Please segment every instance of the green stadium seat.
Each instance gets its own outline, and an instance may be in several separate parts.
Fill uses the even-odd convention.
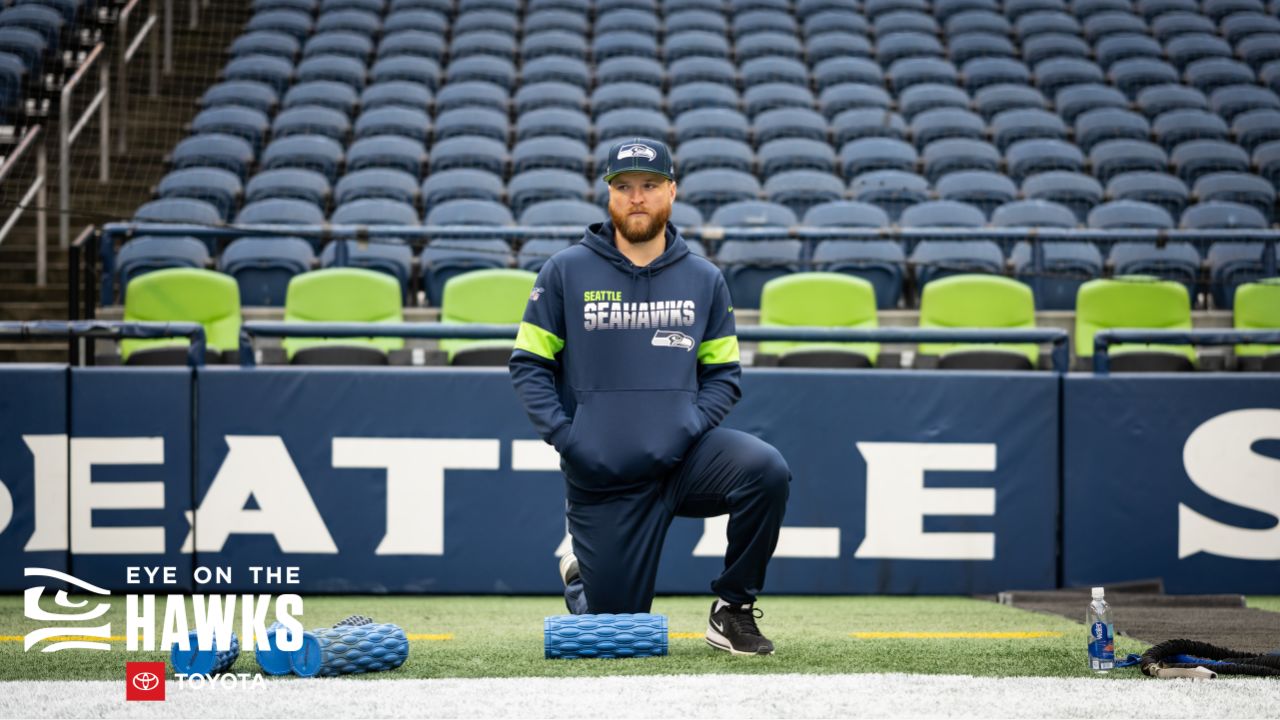
[[[298,274],[290,281],[286,295],[284,321],[290,323],[318,323],[345,322],[398,323],[403,321],[400,286],[396,279],[384,273],[358,268],[333,268]],[[289,363],[303,365],[389,365],[389,354],[404,349],[404,339],[399,337],[341,338],[336,339],[293,337],[282,341]]]
[[[878,324],[875,291],[871,283],[861,278],[834,272],[802,272],[788,275],[770,280],[763,286],[760,309],[760,326],[809,326],[847,328],[877,328]],[[880,348],[879,343],[839,343],[768,341],[760,343],[758,351],[761,355],[778,356],[778,366],[845,368],[870,368],[876,364]]]
[[[971,328],[1031,329],[1035,327],[1035,310],[1033,292],[1027,284],[1006,277],[980,274],[961,274],[935,280],[924,287],[921,301],[919,324],[921,328]],[[979,370],[1031,370],[1037,367],[1039,350],[1037,344],[968,344],[922,343],[918,347],[917,367],[929,367],[936,357],[938,369]]]
[[[1236,288],[1233,327],[1242,330],[1280,330],[1280,278],[1267,278],[1258,282],[1242,284]],[[1280,345],[1252,345],[1236,345],[1235,352],[1242,370],[1280,371]]]
[[[1086,361],[1093,357],[1095,333],[1107,329],[1142,329],[1187,330],[1192,329],[1190,299],[1184,286],[1179,283],[1142,275],[1132,275],[1091,281],[1082,285],[1077,296],[1075,342],[1077,356]],[[1177,372],[1194,370],[1198,359],[1192,346],[1122,344],[1109,347],[1112,372]]]
[[[187,268],[173,268],[153,271],[130,280],[125,300],[123,320],[127,322],[200,322],[205,328],[207,349],[206,362],[216,362],[220,359],[233,360],[238,347],[241,316],[239,287],[231,276],[210,270]],[[121,361],[127,365],[186,365],[189,340],[184,337],[149,340],[121,340],[120,345]]]
[[[447,324],[479,323],[484,324],[519,324],[536,281],[536,274],[526,270],[512,269],[484,269],[457,275],[449,279],[444,286],[440,322]],[[438,347],[447,354],[449,364],[465,366],[507,366],[514,342],[506,340],[441,339]]]

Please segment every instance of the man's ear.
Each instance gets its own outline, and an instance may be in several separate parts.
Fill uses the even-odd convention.
[[[677,191],[677,186],[675,180],[669,181],[670,189],[669,189],[672,202],[675,199]]]

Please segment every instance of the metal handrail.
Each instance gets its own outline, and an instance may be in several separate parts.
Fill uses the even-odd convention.
[[[1123,343],[1185,345],[1280,344],[1280,330],[1242,330],[1220,329],[1176,330],[1111,329],[1098,331],[1094,337],[1093,372],[1099,375],[1107,375],[1110,371],[1110,359],[1108,351],[1110,346]]]
[[[84,337],[114,339],[151,339],[185,337],[190,339],[187,356],[189,367],[203,367],[206,347],[206,335],[203,327],[200,323],[180,322],[131,322],[94,320],[66,322],[60,321],[42,321],[0,322],[0,338],[6,339],[29,340],[40,338],[67,338]]]
[[[68,291],[68,311],[72,321],[89,320],[94,318],[94,286],[96,270],[95,254],[85,251],[89,239],[97,231],[93,225],[87,225],[71,244],[69,250]],[[69,357],[71,366],[78,366],[82,357],[87,357],[92,364],[93,352],[92,339],[87,339],[88,345],[86,349],[86,338],[72,337],[69,342]],[[80,292],[82,263],[87,260],[90,265],[84,277],[88,285],[82,299]]]
[[[100,142],[99,155],[99,182],[109,181],[109,95],[110,83],[107,62],[99,63],[100,87],[87,106],[83,114],[73,122],[71,115],[71,105],[72,93],[93,65],[99,61],[105,49],[104,43],[97,43],[84,61],[63,87],[60,94],[59,154],[59,235],[61,248],[68,248],[70,244],[70,148],[96,111],[99,115]]]
[[[159,93],[159,61],[157,24],[159,20],[154,1],[150,6],[151,11],[136,34],[130,39],[129,34],[129,26],[130,18],[143,0],[132,0],[120,11],[117,26],[117,107],[117,152],[124,153],[127,147],[128,105],[128,66],[140,48],[143,41],[150,39],[148,50],[149,60],[149,95],[156,98]]]
[[[853,342],[1005,343],[1025,343],[1052,344],[1052,363],[1055,373],[1066,373],[1069,363],[1069,335],[1065,330],[1052,328],[1013,329],[869,328],[865,329],[814,327],[745,326],[737,329],[738,339],[748,341]],[[240,362],[245,367],[256,365],[251,342],[254,336],[273,337],[314,337],[337,338],[366,337],[393,337],[427,339],[515,339],[520,326],[508,324],[388,323],[300,323],[254,321],[242,323],[240,335]]]
[[[44,288],[47,284],[48,252],[47,241],[47,148],[41,125],[34,125],[26,130],[17,146],[0,167],[0,184],[6,180],[29,149],[34,146],[36,154],[36,173],[31,185],[25,190],[22,198],[0,228],[0,244],[5,240],[34,198],[36,213],[36,285]]]

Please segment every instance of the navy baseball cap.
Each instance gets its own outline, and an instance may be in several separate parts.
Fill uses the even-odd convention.
[[[626,172],[649,172],[674,180],[674,168],[670,152],[665,144],[654,139],[637,137],[616,143],[610,147],[606,160],[603,180],[607,183],[616,175]]]

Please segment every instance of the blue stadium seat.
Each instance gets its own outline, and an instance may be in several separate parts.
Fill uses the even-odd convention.
[[[1035,65],[1033,74],[1037,86],[1045,95],[1054,95],[1059,90],[1073,85],[1086,84],[1101,84],[1105,79],[1103,71],[1096,63],[1082,58],[1058,57],[1045,60]]]
[[[516,257],[515,267],[533,272],[539,272],[543,264],[554,254],[570,246],[570,241],[562,239],[540,238],[533,238],[523,243]]]
[[[803,245],[800,240],[728,240],[721,243],[716,254],[716,262],[721,267],[734,303],[738,307],[759,308],[762,289],[768,281],[800,270],[800,262]]]
[[[935,141],[924,148],[921,156],[925,176],[935,182],[945,174],[963,170],[975,170],[998,171],[1001,160],[1000,152],[992,145],[983,141],[958,138]],[[1023,141],[1027,142],[1042,142],[1040,141]]]
[[[157,193],[161,198],[182,197],[208,202],[216,208],[222,220],[229,218],[242,192],[242,182],[234,173],[218,168],[192,167],[171,172],[162,179],[157,188]]]
[[[1186,287],[1194,306],[1201,263],[1200,254],[1190,242],[1172,241],[1163,244],[1132,242],[1119,242],[1112,246],[1108,259],[1113,268],[1114,275],[1150,275],[1181,283]]]
[[[951,173],[941,178],[936,184],[936,190],[940,199],[960,201],[976,207],[988,216],[999,206],[1014,200],[1017,194],[1017,187],[1009,177],[1003,174],[984,171],[962,171]]]
[[[1233,57],[1232,45],[1216,35],[1201,33],[1191,33],[1177,36],[1170,39],[1164,47],[1168,57],[1177,67],[1184,69],[1193,62],[1203,59],[1217,57]]]
[[[529,34],[550,31],[560,31],[583,35],[588,32],[588,16],[585,7],[579,12],[563,8],[535,8],[531,5],[527,10],[524,25],[525,32]]]
[[[328,137],[312,135],[297,135],[274,140],[264,149],[261,159],[262,169],[272,169],[290,167],[309,169],[320,173],[333,183],[343,159],[343,150],[339,143]]]
[[[1237,143],[1250,152],[1264,143],[1273,141],[1280,140],[1280,111],[1269,109],[1257,109],[1241,113],[1234,116],[1231,128]]]
[[[475,225],[486,226],[509,225],[514,223],[514,219],[508,207],[495,201],[489,201],[474,199],[455,199],[428,207],[424,222],[427,225]]]
[[[366,242],[351,240],[333,240],[326,244],[320,255],[320,264],[322,268],[338,267],[338,244],[342,243],[345,247],[347,257],[343,267],[356,267],[384,273],[396,279],[400,283],[402,300],[408,296],[410,279],[412,275],[413,250],[397,238],[383,238],[376,241]]]
[[[319,105],[341,111],[350,117],[359,99],[359,93],[356,88],[348,84],[330,80],[323,80],[295,84],[289,89],[284,98],[283,105],[286,109],[294,107]]]
[[[1093,243],[1072,241],[1043,241],[1043,274],[1038,275],[1034,269],[1031,246],[1024,241],[1016,244],[1010,254],[1010,261],[1013,267],[1013,277],[1035,288],[1036,308],[1043,310],[1074,310],[1079,289],[1084,283],[1102,276],[1104,261],[1100,251]]]
[[[272,136],[276,139],[297,135],[312,135],[323,136],[339,142],[344,142],[351,130],[351,123],[346,114],[334,109],[315,105],[308,106],[304,105],[289,108],[278,113],[272,125]]]
[[[522,68],[521,76],[524,83],[531,83],[551,81],[560,82],[577,85],[585,89],[590,85],[591,73],[585,62],[571,57],[553,55],[538,58],[525,63]],[[618,58],[629,63],[637,58]]]
[[[254,159],[254,150],[250,143],[243,138],[223,133],[203,133],[186,138],[178,143],[170,157],[171,165],[175,170],[190,167],[213,167],[225,169],[243,178]]]
[[[505,194],[505,187],[501,176],[485,170],[461,167],[451,169],[431,172],[422,183],[421,194],[424,206],[429,209],[450,200],[469,199],[501,202]]]
[[[1280,99],[1272,90],[1250,84],[1239,84],[1220,87],[1210,93],[1209,100],[1214,112],[1231,121],[1242,113],[1258,110],[1280,110]],[[1280,35],[1275,40],[1280,43]]]
[[[525,35],[521,43],[520,50],[521,59],[525,62],[545,56],[558,54],[583,60],[587,58],[589,50],[584,33],[560,28],[540,29],[536,27],[531,31],[526,24]],[[604,50],[607,52],[618,52],[619,48],[615,45]],[[625,42],[615,41],[625,46]]]
[[[232,105],[220,105],[200,111],[192,121],[191,130],[196,134],[220,133],[237,136],[246,139],[255,150],[261,147],[263,141],[270,127],[270,121],[265,113],[255,108]]]
[[[1169,152],[1180,144],[1193,140],[1215,140],[1224,141],[1229,138],[1230,130],[1223,118],[1214,113],[1193,109],[1180,109],[1167,112],[1156,118],[1152,126],[1156,141]]]
[[[597,33],[592,41],[591,51],[592,57],[599,61],[620,57],[657,58],[657,47],[652,36],[642,32],[630,31],[612,31],[604,33]],[[585,58],[585,42],[583,49],[583,55],[578,55],[576,44],[562,43],[560,47],[553,48],[551,54],[555,54]]]
[[[1096,179],[1078,172],[1060,171],[1052,171],[1032,176],[1023,181],[1021,188],[1022,194],[1027,198],[1054,202],[1069,208],[1080,222],[1084,222],[1092,208],[1103,201],[1104,194],[1103,187]]]
[[[875,292],[877,308],[882,309],[896,308],[901,298],[906,257],[900,244],[889,240],[827,240],[818,243],[813,252],[813,269],[818,271],[843,273],[864,279],[871,283]]]
[[[731,33],[735,38],[740,39],[752,34],[762,32],[777,32],[795,35],[799,29],[794,16],[789,11],[782,9],[770,9],[766,10],[748,10],[744,12],[736,12],[731,14]]]
[[[1088,83],[1065,87],[1054,94],[1054,103],[1056,111],[1067,123],[1074,123],[1076,118],[1085,113],[1105,108],[1125,109],[1129,107],[1129,98],[1119,90],[1111,86],[1095,83]]]
[[[597,64],[595,68],[597,84],[609,84],[619,82],[635,82],[661,87],[666,76],[664,65],[655,60],[648,60],[640,58],[615,58]],[[672,89],[677,86],[673,82]]]
[[[1226,172],[1234,172],[1247,173],[1250,168],[1249,155],[1239,146],[1229,142],[1212,140],[1194,140],[1185,142],[1174,148],[1170,155],[1170,162],[1177,175],[1188,183],[1193,183],[1200,177],[1211,173]]]
[[[917,148],[922,149],[931,142],[952,138],[961,138],[977,140],[984,140],[987,135],[987,127],[982,117],[967,110],[956,108],[937,108],[915,114],[912,118],[910,126],[912,139]]]
[[[1078,223],[1078,219],[1071,209],[1062,204],[1046,200],[1028,199],[1008,202],[996,208],[990,215],[991,225],[998,227],[1043,227],[1074,228]]]
[[[1198,90],[1175,83],[1147,87],[1138,93],[1135,99],[1135,103],[1140,111],[1149,119],[1153,119],[1166,112],[1179,109],[1190,109],[1209,110],[1208,98]]]
[[[922,289],[930,282],[953,275],[975,273],[999,275],[1003,273],[1004,255],[996,243],[989,240],[922,240],[916,244],[909,261],[914,265],[918,287]]]
[[[218,269],[234,278],[239,288],[242,306],[283,306],[289,281],[296,275],[311,270],[316,260],[311,244],[299,237],[242,237],[230,243],[219,258]]]
[[[393,4],[391,11],[385,17],[382,30],[385,35],[411,30],[428,32],[443,36],[449,29],[449,21],[444,13],[422,8],[408,8],[396,9]],[[463,32],[467,24],[472,18],[460,18],[453,29],[458,32]],[[499,15],[496,19],[503,23],[503,18]],[[470,23],[475,28],[478,23]],[[514,19],[506,18],[507,22]]]
[[[826,87],[819,95],[818,104],[824,115],[830,119],[847,110],[873,108],[888,110],[892,101],[888,92],[881,86],[861,83],[840,83]]]
[[[989,86],[1005,84],[1016,84],[1029,85],[1031,81],[1031,71],[1020,61],[1012,58],[992,57],[980,57],[967,61],[962,67],[961,73],[966,88],[972,93]]]
[[[358,139],[347,149],[347,172],[376,167],[398,169],[408,173],[416,178],[421,176],[426,159],[426,152],[422,143],[408,138],[391,135],[382,135]]]
[[[546,136],[566,137],[586,143],[591,137],[591,120],[583,111],[564,108],[544,108],[522,114],[517,120],[515,128],[516,141]]]
[[[436,116],[449,111],[464,108],[486,108],[506,113],[509,105],[509,91],[502,86],[491,82],[476,80],[470,81],[450,81],[436,93]]]
[[[1082,113],[1076,118],[1074,139],[1083,151],[1088,152],[1099,142],[1121,139],[1146,140],[1151,137],[1151,124],[1143,116],[1131,111],[1117,108],[1102,108]]]
[[[948,16],[945,21],[945,28],[947,36],[953,36],[980,32],[1003,36],[1012,35],[1013,29],[1012,24],[1002,15],[995,11],[989,10],[976,9],[963,11]]]
[[[873,60],[857,57],[837,56],[820,62],[814,67],[812,73],[816,89],[820,92],[839,85],[849,83],[870,85],[883,88],[885,79],[883,70]]]
[[[778,228],[779,237],[786,237],[786,229],[797,224],[798,220],[794,212],[780,204],[755,200],[744,200],[727,203],[716,209],[710,218],[710,224],[714,225],[734,227],[767,227]]]
[[[449,63],[445,73],[446,85],[471,81],[481,81],[498,85],[508,92],[514,88],[517,74],[514,64],[508,60],[490,56],[476,55]],[[544,62],[545,58],[532,62]]]
[[[366,78],[366,70],[364,61],[348,55],[328,54],[320,54],[306,57],[297,67],[296,71],[298,82],[329,81],[347,84],[358,90],[364,89]]]
[[[1232,309],[1237,288],[1244,283],[1256,282],[1264,277],[1264,260],[1265,244],[1258,242],[1237,242],[1226,241],[1213,243],[1208,249],[1206,260],[1209,270],[1210,293],[1215,307],[1219,309]]]
[[[935,35],[909,31],[893,33],[883,37],[878,38],[875,48],[875,60],[883,66],[888,66],[901,59],[916,57],[935,57],[940,58],[945,55],[944,48]]]
[[[894,89],[899,92],[911,86],[922,84],[932,84],[955,85],[959,82],[959,73],[952,63],[941,58],[909,57],[893,62],[887,69],[886,76]]]
[[[837,167],[837,159],[834,151],[829,143],[807,138],[785,138],[767,141],[759,148],[758,159],[761,172],[767,179],[778,173],[799,170],[812,170],[827,174],[835,174]]]
[[[752,173],[754,166],[754,158],[751,147],[745,141],[722,138],[704,137],[680,143],[675,153],[675,163],[681,174],[685,175],[705,169],[722,168]]]
[[[1273,219],[1277,194],[1274,185],[1260,176],[1244,173],[1227,172],[1202,175],[1195,182],[1193,189],[1199,202],[1216,201],[1242,204],[1257,210],[1263,219],[1263,227]]]
[[[661,29],[661,23],[656,14],[650,11],[626,8],[621,8],[604,11],[600,11],[595,24],[595,33],[600,34],[621,31],[632,31],[641,33],[653,38],[657,37]]]
[[[295,198],[281,198],[277,197],[249,202],[239,212],[235,221],[237,225],[322,225],[325,221],[325,215],[321,208],[307,201]]]
[[[1136,57],[1115,62],[1108,70],[1107,77],[1112,84],[1133,99],[1142,91],[1151,87],[1178,83],[1180,79],[1177,69],[1172,65],[1159,59],[1144,57]]]
[[[672,88],[667,97],[668,106],[672,117],[679,117],[685,113],[694,110],[717,108],[737,111],[740,99],[735,88],[718,83],[704,82],[691,82]],[[615,85],[632,85],[638,83],[615,83]]]
[[[418,225],[417,212],[410,203],[381,197],[367,197],[360,199],[349,200],[335,208],[329,219],[330,223],[337,225],[381,225],[414,226]]]
[[[217,226],[222,224],[223,218],[222,214],[216,206],[204,200],[187,197],[166,197],[145,203],[136,210],[133,217],[134,222],[191,224],[209,226]]]
[[[1168,167],[1168,157],[1160,147],[1150,142],[1122,139],[1101,142],[1093,146],[1089,153],[1089,161],[1093,175],[1104,184],[1119,174],[1137,172],[1164,172]]]
[[[528,226],[573,225],[586,226],[607,220],[607,213],[594,204],[578,200],[550,200],[532,204],[525,208],[519,216],[519,224]]]
[[[385,33],[377,46],[377,58],[393,57],[401,55],[419,56],[431,59],[438,63],[442,62],[446,52],[446,43],[442,35],[434,32],[419,30],[408,29]]]
[[[685,175],[681,178],[679,185],[680,193],[684,200],[695,207],[705,216],[709,216],[720,206],[733,202],[744,200],[755,200],[760,197],[762,189],[757,179],[752,175],[739,171],[723,169],[707,169]]]
[[[992,119],[1001,112],[1026,109],[1043,110],[1048,107],[1048,101],[1036,88],[1025,85],[1009,84],[996,84],[987,86],[974,93],[973,100],[974,108],[985,117]]]
[[[423,288],[429,305],[439,307],[442,301],[444,284],[451,278],[462,273],[479,269],[511,267],[515,261],[505,240],[473,240],[439,239],[430,241],[419,256]]]
[[[887,109],[875,107],[851,108],[841,112],[832,119],[831,125],[832,135],[837,147],[854,140],[873,137],[887,137],[901,140],[907,136],[908,126],[902,116]]]
[[[379,108],[367,109],[357,118],[354,128],[356,138],[370,137],[380,135],[394,135],[408,138],[421,142],[426,141],[431,128],[431,122],[425,111],[399,106],[387,106]]]
[[[597,118],[595,128],[598,138],[641,137],[652,137],[665,141],[670,135],[671,125],[665,114],[658,111],[633,109],[621,109],[608,112]]]
[[[302,41],[312,32],[313,22],[310,14],[293,9],[280,9],[256,12],[249,20],[245,26],[246,32],[263,31],[281,32]]]
[[[847,143],[841,147],[840,154],[841,167],[845,178],[852,178],[867,172],[879,170],[895,170],[911,172],[916,169],[919,159],[916,149],[907,142],[890,138],[866,138]]]
[[[210,260],[209,250],[204,242],[188,236],[152,236],[142,235],[125,242],[116,256],[116,271],[123,304],[129,282],[136,277],[151,271],[169,268],[206,268]]]
[[[1085,165],[1085,156],[1076,145],[1062,140],[1048,139],[1030,139],[1016,142],[1009,147],[1005,155],[1006,167],[1010,175],[1016,179],[1021,180],[1036,174],[1053,171],[1082,172]]]
[[[543,169],[560,169],[582,174],[586,174],[590,160],[590,151],[584,142],[565,137],[543,136],[521,141],[516,144],[512,151],[513,172],[518,174],[525,171]]]
[[[700,56],[687,56],[669,63],[667,70],[671,87],[674,88],[684,84],[696,82],[711,82],[733,87],[737,85],[737,68],[725,58]]]
[[[899,219],[899,223],[904,227],[980,227],[986,224],[986,217],[980,209],[970,204],[949,200],[932,200],[913,205],[905,209]]]
[[[850,195],[854,200],[874,205],[883,210],[891,219],[896,221],[907,207],[926,201],[929,196],[929,184],[926,179],[913,173],[899,170],[877,170],[857,175],[850,183]]]
[[[282,168],[259,172],[250,179],[245,188],[245,199],[246,203],[275,198],[292,198],[306,201],[320,209],[326,205],[331,189],[330,184],[325,176],[317,172],[300,168]]]
[[[1067,127],[1058,115],[1039,109],[1022,108],[1004,111],[991,118],[991,132],[995,145],[1003,152],[1007,152],[1013,144],[1026,140],[1051,140],[1062,141],[1067,138]]]
[[[437,141],[459,136],[476,136],[492,138],[505,144],[511,135],[506,113],[495,109],[476,107],[463,107],[437,113],[434,130]]]
[[[1147,202],[1128,200],[1114,200],[1097,206],[1088,214],[1088,227],[1102,229],[1144,228],[1153,229],[1172,229],[1175,223],[1168,212],[1159,206]]]
[[[735,110],[720,108],[706,108],[687,111],[676,118],[673,129],[677,146],[692,140],[709,137],[716,137],[742,141],[747,141],[750,137],[750,125],[746,116]],[[598,131],[605,134],[598,126]]]
[[[582,174],[561,169],[543,169],[523,172],[513,176],[508,182],[507,187],[510,205],[514,213],[518,214],[531,205],[549,200],[586,200],[591,191],[590,185]]]
[[[772,140],[786,138],[804,138],[822,142],[828,142],[828,129],[826,119],[817,111],[798,108],[781,108],[763,112],[756,116],[753,125],[753,136],[758,147]]]
[[[682,230],[701,226],[704,222],[701,213],[693,206],[678,200],[673,203],[669,222],[675,225]],[[699,254],[706,258],[705,250]]]
[[[381,168],[371,168],[347,173],[340,178],[334,189],[334,204],[340,207],[357,200],[368,199],[387,199],[410,205],[415,203],[419,190],[418,182],[413,176],[400,170]],[[412,221],[406,224],[417,225],[416,212]]]
[[[338,30],[356,32],[371,36],[377,35],[381,29],[381,19],[378,14],[361,10],[338,10],[319,14],[316,19],[315,28],[316,33]]]
[[[807,38],[804,48],[806,61],[812,66],[832,58],[848,56],[869,57],[872,53],[872,46],[867,36],[839,30],[834,28],[830,31]]]
[[[288,87],[293,78],[293,63],[277,55],[242,55],[229,61],[219,76],[228,82],[241,81],[261,82],[269,86],[278,94]]]
[[[1104,68],[1108,68],[1116,62],[1127,59],[1138,57],[1158,58],[1164,56],[1164,48],[1155,40],[1147,34],[1131,33],[1121,33],[1107,36],[1096,43],[1095,54],[1098,63]]]
[[[297,57],[302,46],[297,38],[285,33],[265,30],[243,33],[233,41],[229,53],[234,57],[257,54],[276,55],[292,62]]]
[[[747,89],[763,84],[786,83],[807,86],[809,81],[809,72],[807,67],[801,60],[785,57],[763,56],[741,62],[740,74],[743,87]]]
[[[1175,176],[1160,172],[1140,172],[1121,173],[1113,176],[1107,184],[1106,195],[1109,199],[1140,201],[1160,206],[1168,212],[1171,217],[1179,217],[1189,201],[1190,193],[1186,184]]]
[[[1280,140],[1263,143],[1254,149],[1251,155],[1252,163],[1260,175],[1273,183],[1280,183]]]
[[[517,48],[511,35],[503,32],[490,30],[478,30],[454,35],[449,47],[451,60],[480,55],[498,57],[511,61],[515,61]]]
[[[583,88],[568,83],[550,81],[523,85],[514,96],[514,105],[518,117],[524,113],[547,108],[564,108],[582,111],[587,105],[587,95]]]
[[[507,163],[507,149],[505,144],[492,138],[473,136],[459,136],[434,143],[430,157],[430,172],[437,173],[452,169],[471,169],[484,170],[500,177],[505,175]]]
[[[753,118],[767,111],[791,108],[810,111],[815,107],[816,101],[811,91],[805,86],[788,83],[765,83],[750,87],[744,92],[742,100],[747,115]]]
[[[1238,84],[1248,85],[1257,82],[1257,76],[1248,65],[1230,58],[1219,58],[1215,57],[1198,60],[1189,64],[1184,71],[1186,83],[1210,95],[1217,89]]]
[[[599,85],[592,94],[590,103],[593,114],[598,117],[610,111],[630,108],[653,111],[661,111],[663,104],[663,95],[659,89],[650,85],[631,82],[624,82],[605,85]]]
[[[827,202],[812,206],[803,215],[802,225],[821,227],[863,227],[872,228],[887,227],[891,222],[889,216],[880,208],[874,205],[862,202],[841,200]]]
[[[947,57],[953,64],[960,66],[972,59],[980,57],[1015,57],[1019,54],[1010,39],[1006,36],[983,32],[972,32],[955,35],[948,37]]]
[[[1188,229],[1268,229],[1268,219],[1255,208],[1244,204],[1226,201],[1202,201],[1187,208],[1183,213],[1180,220],[1180,227]]]

